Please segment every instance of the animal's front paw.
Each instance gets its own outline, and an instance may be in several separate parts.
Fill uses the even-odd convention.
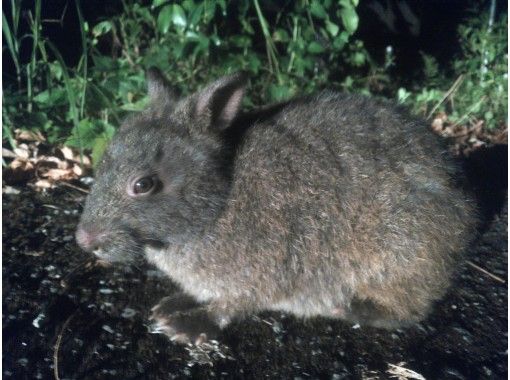
[[[219,328],[211,319],[205,307],[201,307],[168,313],[166,309],[159,304],[152,309],[152,314],[150,318],[152,322],[150,329],[152,333],[161,333],[166,335],[173,341],[186,344],[191,343],[198,345],[207,341],[207,340],[216,338],[219,333]]]
[[[179,292],[169,296],[165,297],[160,300],[157,305],[153,307],[151,311],[154,313],[163,314],[172,314],[175,312],[181,312],[197,308],[203,306],[194,299],[185,293]]]

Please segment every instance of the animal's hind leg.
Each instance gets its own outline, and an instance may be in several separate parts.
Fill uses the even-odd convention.
[[[346,318],[352,321],[376,327],[387,328],[395,328],[408,326],[418,322],[426,317],[434,301],[441,295],[444,290],[434,286],[433,287],[421,286],[414,281],[401,281],[399,282],[393,282],[384,286],[366,286],[358,289],[351,302]]]
[[[350,307],[346,315],[346,318],[351,321],[363,325],[367,325],[375,327],[391,329],[401,327],[411,323],[408,319],[404,320],[398,317],[393,311],[371,299],[362,299],[355,297],[351,302]]]

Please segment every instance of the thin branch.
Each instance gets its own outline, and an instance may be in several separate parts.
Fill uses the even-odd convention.
[[[73,185],[67,182],[62,182],[64,181],[58,183],[61,185],[66,186],[73,189],[80,191],[86,194],[89,194],[90,192],[89,190],[81,188],[81,187]]]
[[[55,380],[60,380],[58,366],[58,361],[59,351],[62,339],[64,332],[67,327],[67,326],[77,313],[73,313],[64,323],[60,333],[57,338],[57,340],[55,346],[53,358],[54,368],[54,374]]]
[[[440,101],[436,104],[430,112],[427,117],[428,120],[444,101],[449,97],[458,89],[464,78],[464,74],[461,74],[456,80],[450,88],[444,95]]]
[[[483,273],[497,281],[504,284],[506,283],[506,281],[499,277],[491,273],[479,266],[475,264],[470,261],[467,261],[467,265],[468,263],[469,265]]]

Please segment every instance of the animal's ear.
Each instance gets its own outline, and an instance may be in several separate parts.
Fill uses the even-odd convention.
[[[225,76],[208,85],[205,89],[199,91],[192,96],[193,102],[192,117],[196,119],[203,129],[207,129],[222,130],[228,127],[236,117],[238,115],[244,94],[247,79],[245,73],[240,72]]]
[[[154,67],[150,67],[146,72],[146,76],[149,99],[150,99],[150,105],[157,108],[160,106],[170,105],[176,101],[177,97],[174,91],[160,70]]]

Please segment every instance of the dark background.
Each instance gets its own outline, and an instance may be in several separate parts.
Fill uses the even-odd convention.
[[[404,83],[409,79],[419,79],[422,65],[421,52],[434,56],[442,66],[446,66],[454,57],[460,53],[456,30],[460,24],[482,8],[490,8],[490,1],[470,0],[407,0],[406,3],[418,19],[420,23],[419,33],[415,34],[411,25],[399,9],[397,0],[382,1],[370,0],[361,0],[357,10],[360,20],[358,29],[354,37],[361,38],[373,59],[380,63],[384,62],[386,47],[391,45],[396,59],[394,70]],[[51,0],[43,3],[42,10],[43,27],[42,33],[56,45],[68,66],[76,66],[82,53],[79,24],[74,2],[69,0]],[[85,0],[80,2],[84,18],[89,23],[89,27],[122,11],[122,1]],[[14,81],[15,73],[14,66],[8,51],[4,47],[3,54],[3,77],[6,82]],[[262,0],[260,4],[264,7],[270,22],[271,10],[275,12],[288,5],[289,1],[267,1]],[[372,9],[376,3],[384,9],[388,10],[389,18],[395,18],[393,31]],[[22,61],[29,60],[31,51],[30,41],[26,40],[22,47]],[[499,0],[496,3],[496,15],[508,12],[508,2]],[[34,0],[26,0],[21,2],[23,9],[34,9]],[[3,1],[3,12],[10,17],[10,1]],[[28,25],[22,14],[21,30],[28,31]],[[139,1],[144,4],[150,4],[150,1]],[[263,43],[263,36],[260,32],[261,44]]]

